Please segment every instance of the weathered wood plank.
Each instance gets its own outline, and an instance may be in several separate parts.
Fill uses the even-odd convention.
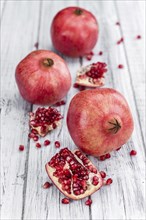
[[[28,118],[27,113],[30,109],[30,105],[21,98],[15,83],[15,68],[18,62],[33,49],[33,45],[37,38],[37,33],[39,14],[39,2],[35,2],[33,1],[28,3],[27,1],[20,2],[16,1],[9,1],[6,5],[5,12],[2,19],[2,50],[1,54],[2,66],[2,110],[1,114],[2,132],[2,137],[1,141],[2,147],[1,151],[2,155],[1,161],[2,167],[2,190],[1,213],[1,219],[21,219],[22,212],[23,206],[23,198],[25,191],[25,181],[27,169],[28,155],[29,151],[28,132]],[[20,144],[25,144],[25,151],[20,153],[18,149]],[[30,18],[32,19],[30,23]]]

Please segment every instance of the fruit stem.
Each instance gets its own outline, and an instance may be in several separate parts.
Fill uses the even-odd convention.
[[[81,15],[83,12],[83,10],[79,8],[78,8],[73,12],[77,15]]]
[[[47,58],[43,60],[43,62],[44,66],[49,67],[51,67],[54,63],[54,62],[51,58]]]
[[[107,122],[111,125],[113,126],[108,129],[111,133],[112,133],[116,134],[121,128],[121,126],[117,119],[114,118],[114,123],[113,121],[111,122],[112,121]]]

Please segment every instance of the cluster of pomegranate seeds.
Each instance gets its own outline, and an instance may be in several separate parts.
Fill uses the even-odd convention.
[[[92,78],[95,79],[102,78],[105,72],[107,72],[106,66],[108,65],[106,63],[98,62],[97,63],[93,63],[90,70],[86,72],[86,74],[87,76]]]
[[[62,204],[69,204],[70,202],[71,201],[67,198],[63,198],[62,200]]]
[[[103,161],[110,158],[112,156],[108,153],[99,157],[100,160]]]
[[[92,200],[90,199],[88,199],[85,203],[85,205],[90,206],[92,204]]]
[[[118,67],[119,69],[123,69],[125,67],[121,64],[119,64]]]
[[[102,54],[103,56],[103,52],[101,51],[97,54],[101,56]]]
[[[141,39],[142,38],[141,35],[137,35],[136,39]]]
[[[118,42],[117,40],[117,44],[121,44],[124,40],[123,36]]]
[[[108,185],[112,184],[113,180],[110,178],[109,177],[106,181],[106,185]]]
[[[43,186],[44,189],[47,189],[51,187],[52,185],[52,183],[46,182],[45,182]]]
[[[86,54],[86,59],[90,61],[92,58],[94,54],[92,50],[90,53]]]
[[[19,151],[23,151],[24,149],[24,145],[19,145]]]
[[[133,150],[131,150],[130,155],[131,156],[135,156],[137,153],[137,151]]]
[[[45,140],[44,142],[44,146],[47,146],[51,143],[50,140]]]
[[[37,141],[36,146],[37,148],[41,148],[41,144],[38,142]]]
[[[63,100],[61,101],[56,103],[55,106],[59,106],[64,105],[67,103]]]
[[[37,136],[33,134],[37,134],[41,136],[45,136],[48,132],[54,129],[58,126],[59,121],[63,118],[58,110],[52,107],[45,108],[41,108],[39,107],[34,114],[32,111],[29,115],[30,115],[30,122],[29,122],[31,129],[31,131],[29,135],[30,138],[34,138],[34,136]],[[35,138],[36,140],[36,137]]]
[[[102,178],[105,178],[106,177],[106,173],[104,171],[100,171],[100,174]]]
[[[120,26],[120,22],[116,22],[116,25]]]
[[[60,142],[59,141],[55,141],[55,147],[58,148],[60,147]]]

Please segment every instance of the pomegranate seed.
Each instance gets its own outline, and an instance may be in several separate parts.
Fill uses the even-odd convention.
[[[131,150],[130,155],[131,156],[135,156],[137,153],[137,151],[133,150]]]
[[[119,64],[118,67],[119,69],[123,69],[125,67],[121,64]]]
[[[141,35],[137,35],[136,39],[141,39],[142,38]]]
[[[38,134],[38,131],[36,129],[32,129],[31,132],[31,133],[36,134]]]
[[[92,58],[92,54],[91,56],[90,54],[86,56],[86,59],[90,61]]]
[[[97,54],[101,56],[102,54],[103,56],[103,52],[101,51]]]
[[[75,88],[79,88],[79,85],[76,83],[74,83],[73,86]]]
[[[101,177],[104,178],[106,177],[106,173],[104,171],[100,171]]]
[[[117,40],[117,44],[119,44],[123,42],[124,40],[123,36],[118,42]]]
[[[61,102],[61,105],[65,105],[66,103],[63,99]]]
[[[108,159],[112,156],[108,153],[108,154],[105,155],[105,158]]]
[[[67,198],[63,198],[62,200],[62,204],[69,204],[70,202],[71,201]]]
[[[92,50],[89,54],[93,56],[94,54],[94,52]]]
[[[59,141],[55,141],[55,147],[58,148],[60,147],[60,142]]]
[[[34,136],[33,139],[34,141],[38,141],[39,137],[38,139],[38,136]]]
[[[37,41],[34,45],[35,48],[38,49],[39,43]]]
[[[102,161],[104,161],[106,159],[105,155],[103,155],[98,158]]]
[[[53,185],[51,183],[47,182],[45,184],[44,182],[43,188],[46,189],[51,187]]]
[[[24,149],[24,145],[20,145],[19,147],[19,151],[23,151]]]
[[[51,142],[49,140],[45,140],[44,142],[44,146],[48,146]]]
[[[122,148],[120,147],[115,150],[118,151]]]
[[[120,26],[120,23],[118,22],[116,22],[116,25]]]
[[[37,142],[36,145],[37,148],[41,148],[41,144]]]
[[[90,199],[88,199],[85,203],[85,205],[90,206],[92,204],[92,200]]]
[[[113,180],[110,178],[106,180],[106,185],[108,185],[112,184]]]
[[[35,134],[33,133],[29,133],[28,136],[30,138],[34,138],[35,136]]]

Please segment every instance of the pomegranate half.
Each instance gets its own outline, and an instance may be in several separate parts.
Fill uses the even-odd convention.
[[[63,59],[56,54],[50,51],[46,50],[38,50],[32,52],[21,61],[18,65],[16,69],[16,73],[15,74],[16,80],[20,93],[24,99],[30,102],[30,103],[44,105],[53,104],[61,100],[67,93],[70,88],[71,84],[71,78],[67,65]]]
[[[77,200],[81,199],[90,195],[99,189],[102,185],[102,178],[100,173],[87,157],[78,150],[71,152],[68,148],[64,148],[58,153],[54,156],[52,158],[46,165],[46,170],[50,178],[62,193],[66,196],[72,199]]]
[[[92,50],[96,43],[98,38],[98,32],[99,30],[96,18],[94,16],[92,13],[82,8],[76,7],[67,7],[57,13],[52,22],[51,29],[51,36],[54,47],[59,51],[64,54],[71,57],[76,57],[83,56],[87,54]]]
[[[75,143],[81,150],[87,154],[95,156],[100,156],[108,153],[112,151],[117,149],[127,142],[131,135],[132,134],[134,125],[132,116],[128,105],[124,97],[117,91],[113,89],[109,88],[100,88],[93,90],[88,90],[80,92],[72,98],[68,111],[67,118],[67,123],[70,134],[72,138]]]

